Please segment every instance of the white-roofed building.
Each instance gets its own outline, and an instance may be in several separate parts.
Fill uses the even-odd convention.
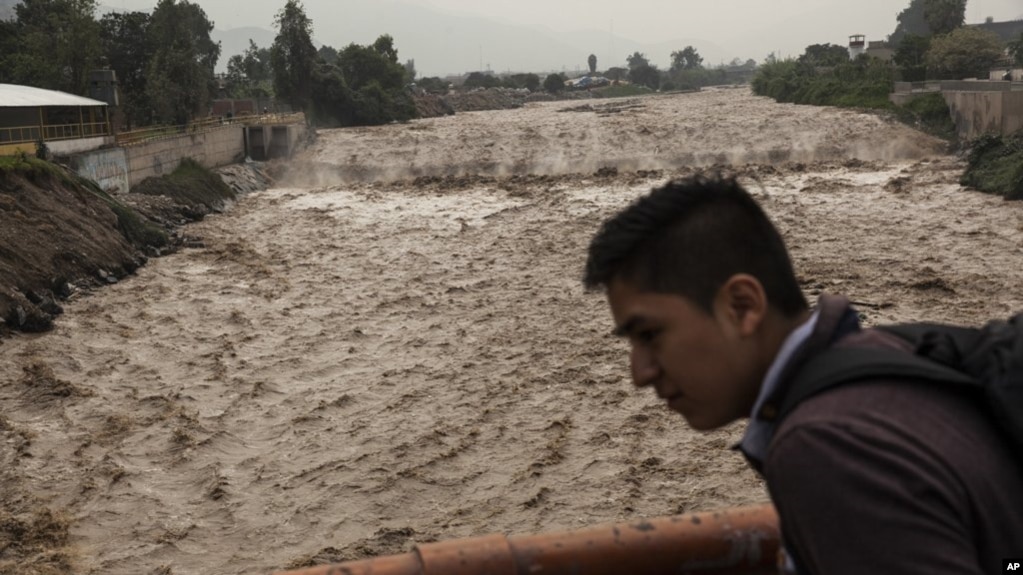
[[[35,153],[37,142],[43,141],[53,154],[64,155],[96,149],[113,141],[108,106],[105,102],[61,92],[14,84],[0,84],[0,155],[9,155],[21,150],[30,154]]]

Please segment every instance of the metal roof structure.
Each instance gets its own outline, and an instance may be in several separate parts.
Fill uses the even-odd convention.
[[[0,108],[19,107],[79,107],[108,106],[106,102],[57,91],[49,90],[22,85],[8,84],[0,84]]]

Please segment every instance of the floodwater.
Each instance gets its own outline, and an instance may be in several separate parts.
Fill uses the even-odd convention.
[[[781,105],[733,89],[625,100],[539,103],[511,111],[481,112],[374,128],[327,131],[295,163],[280,187],[243,196],[230,210],[187,228],[206,245],[152,261],[135,276],[101,291],[74,296],[51,334],[17,336],[0,344],[0,474],[5,512],[54,516],[70,526],[70,539],[58,542],[78,573],[241,574],[406,551],[413,543],[498,532],[536,532],[767,501],[765,489],[730,446],[741,436],[742,425],[703,435],[689,430],[646,390],[633,390],[628,380],[625,345],[610,336],[611,321],[601,294],[586,294],[579,283],[588,241],[604,218],[665,179],[715,164],[738,173],[783,230],[806,294],[845,293],[859,303],[867,323],[920,319],[974,323],[1023,308],[1023,206],[963,189],[956,183],[963,166],[941,143],[901,125],[851,111]],[[6,563],[0,553],[0,572],[32,572],[30,563]]]

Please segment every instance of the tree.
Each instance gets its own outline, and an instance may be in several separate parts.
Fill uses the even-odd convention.
[[[612,67],[605,71],[604,74],[605,77],[613,81],[619,81],[627,79],[629,71],[625,68],[621,67]]]
[[[965,21],[966,0],[924,0],[924,15],[931,33],[935,35],[947,34],[958,28],[962,27]]]
[[[128,128],[153,123],[152,108],[146,89],[148,68],[154,52],[152,43],[148,41],[148,32],[150,21],[150,14],[143,12],[131,12],[125,13],[109,12],[99,21],[102,50],[107,65],[116,72],[121,99],[121,105]]]
[[[910,5],[897,15],[897,25],[895,31],[888,37],[891,44],[898,45],[904,36],[911,34],[919,36],[930,36],[932,32],[928,23],[925,12],[925,4],[926,0],[911,0]]]
[[[628,67],[630,71],[638,68],[650,65],[649,61],[644,53],[636,52],[635,53],[627,57],[627,61]]]
[[[0,18],[0,83],[18,83],[14,71],[14,64],[12,56],[16,55],[20,44],[19,29],[14,21],[8,21]]]
[[[963,27],[955,30],[948,34],[933,38],[926,58],[928,70],[940,79],[959,79],[972,76],[987,77],[990,68],[1000,60],[1003,54],[1002,42],[996,34],[979,28],[971,27]]]
[[[318,57],[327,64],[336,65],[338,58],[338,51],[334,48],[324,44],[317,52]]]
[[[545,90],[551,93],[559,93],[565,90],[565,85],[566,79],[564,75],[559,73],[556,73],[547,75],[543,83],[544,90]]]
[[[672,63],[670,69],[673,71],[701,69],[703,60],[694,47],[690,45],[679,51],[673,51],[671,54]]]
[[[352,43],[339,52],[338,65],[348,86],[353,90],[357,91],[367,86],[372,82],[376,82],[384,91],[403,90],[405,83],[405,69],[398,61],[397,51],[393,46],[393,39],[388,35],[382,35],[372,46],[366,47]]]
[[[391,63],[396,64],[398,61],[398,53],[394,46],[394,38],[388,34],[384,34],[377,38],[372,47],[374,51],[388,59]]]
[[[417,76],[417,73],[414,59],[410,59],[405,62],[404,66],[405,72],[405,79],[407,83],[414,82]]]
[[[271,67],[273,71],[275,94],[288,102],[296,109],[305,112],[309,106],[313,71],[316,63],[317,52],[311,40],[312,30],[312,22],[307,16],[301,3],[296,0],[288,0],[283,8],[276,14],[275,21],[278,31],[271,49]]]
[[[816,44],[808,46],[803,54],[797,60],[802,63],[814,66],[836,66],[850,61],[849,50],[842,46],[829,44]]]
[[[18,42],[15,48],[16,52],[8,55],[5,67],[9,66],[16,82],[78,94],[86,94],[88,87],[89,72],[97,67],[100,56],[99,26],[94,17],[97,5],[96,0],[25,0],[14,8],[17,16]]]
[[[476,71],[469,74],[463,83],[464,88],[469,89],[482,88],[482,89],[499,87],[500,83],[500,80],[492,75]]]
[[[588,65],[590,74],[595,74],[597,69],[597,58],[595,54],[590,54],[588,58]]]
[[[272,92],[273,75],[271,65],[271,56],[269,48],[259,48],[251,38],[248,47],[243,55],[234,55],[228,60],[227,73],[228,92],[234,97],[241,98],[248,97],[265,98],[270,96]]]
[[[922,81],[926,79],[926,56],[931,44],[930,38],[913,34],[906,34],[896,49],[892,60],[901,68],[903,81]]]
[[[632,68],[629,72],[629,80],[635,84],[646,86],[653,90],[657,90],[660,86],[660,72],[656,67],[649,64],[645,64]]]
[[[158,121],[183,124],[199,114],[204,114],[216,89],[214,70],[220,54],[220,43],[212,41],[210,36],[213,26],[200,6],[184,0],[160,0],[152,14],[148,28],[148,40],[151,44],[153,55],[148,66],[146,90]]]
[[[1015,63],[1020,66],[1023,66],[1023,33],[1022,31],[1018,39],[1009,43],[1009,53],[1013,58]]]

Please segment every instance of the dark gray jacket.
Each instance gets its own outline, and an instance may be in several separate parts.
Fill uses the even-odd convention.
[[[1003,558],[1023,557],[1023,454],[1013,453],[1008,442],[992,424],[985,408],[975,399],[940,383],[877,380],[846,384],[805,400],[780,422],[771,441],[766,460],[753,465],[761,467],[780,518],[784,540],[801,571],[815,575],[866,574],[999,574]],[[896,337],[877,330],[861,330],[845,298],[827,297],[821,299],[817,328],[784,369],[780,386],[767,405],[767,411],[784,400],[786,386],[803,361],[831,345],[906,349],[906,344]]]

